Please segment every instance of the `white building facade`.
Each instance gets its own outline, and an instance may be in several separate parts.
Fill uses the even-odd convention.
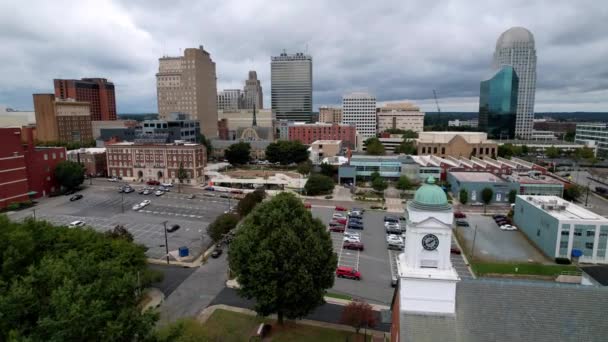
[[[536,81],[536,61],[537,61],[534,38],[531,32],[524,28],[520,27],[513,27],[501,34],[496,44],[496,49],[494,54],[493,67],[496,71],[506,65],[512,66],[519,78],[519,85],[517,103],[515,134],[516,138],[525,139],[530,139],[533,127]]]
[[[342,108],[342,124],[348,124],[355,125],[359,135],[366,139],[376,136],[377,130],[376,97],[366,93],[353,93],[343,97]]]

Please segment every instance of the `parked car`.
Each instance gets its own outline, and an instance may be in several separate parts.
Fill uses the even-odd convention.
[[[155,193],[156,196],[161,196],[165,193],[164,192],[160,190],[156,190]]]
[[[231,190],[230,193],[235,194],[243,194],[243,192],[244,191],[240,190],[234,189],[236,190]]]
[[[160,185],[160,182],[155,180],[150,180],[145,184],[155,186]]]
[[[171,227],[167,228],[167,232],[171,233],[176,231],[181,227],[177,224],[172,225]]]
[[[85,225],[85,222],[84,221],[76,220],[78,221],[74,221],[69,224],[69,227],[72,228],[77,227],[81,227]]]
[[[329,229],[329,231],[334,232],[343,233],[345,230],[345,226],[342,225],[338,226],[331,226],[330,224]]]
[[[348,209],[342,206],[335,206],[335,211],[347,211]]]
[[[112,182],[116,182],[119,180],[115,177],[110,177],[112,178],[108,178],[108,181]]]
[[[142,206],[143,207],[144,207],[150,204],[152,202],[149,200],[145,200],[140,203]]]
[[[335,222],[343,225],[346,225],[348,220],[345,218],[335,218],[334,220],[333,218],[331,222]]]
[[[496,219],[495,221],[498,226],[504,225],[509,223],[508,222],[506,219]]]
[[[348,217],[352,219],[355,218],[353,219],[357,219],[362,220],[362,216],[360,215],[350,213]]]
[[[343,239],[343,242],[360,242],[360,238],[355,236],[349,236],[345,235]]]
[[[142,207],[143,206],[139,203],[138,203],[134,205],[133,204],[132,210],[136,211],[141,209]]]
[[[346,224],[346,222],[342,223],[343,222],[334,221],[330,221],[329,224],[330,227],[336,227],[340,226],[344,227]]]
[[[386,215],[388,216],[384,216],[384,222],[388,222],[399,223],[399,218],[394,216]]]
[[[223,250],[218,248],[217,248],[211,253],[211,257],[213,258],[217,258],[222,254]]]
[[[451,254],[455,254],[459,255],[461,254],[461,250],[456,247],[452,247],[450,250]]]
[[[349,229],[356,229],[363,230],[364,228],[363,224],[359,223],[360,222],[355,222],[349,221],[348,226]]]
[[[343,247],[343,249],[357,250],[362,251],[364,250],[364,246],[363,243],[359,242],[344,242]]]
[[[354,237],[358,239],[360,239],[360,233],[351,231],[345,231],[344,234],[344,236]]]
[[[164,182],[159,184],[164,187],[173,187],[173,184],[169,182],[167,183],[168,182]]]
[[[466,215],[463,213],[458,211],[454,213],[454,217],[457,218],[466,218]]]
[[[169,188],[162,186],[161,186],[157,189],[164,192],[169,192],[170,190]]]
[[[190,199],[194,199],[195,198],[195,194],[191,194],[186,198]]]
[[[208,186],[209,187],[205,187],[204,190],[209,191],[215,191],[214,187]]]
[[[466,221],[461,220],[457,220],[456,222],[456,226],[463,227],[468,227],[470,226],[468,222]]]
[[[513,230],[517,230],[517,228],[516,227],[509,224],[505,224],[498,227],[502,230],[509,231]]]
[[[491,217],[495,220],[501,218],[505,218],[506,220],[506,216],[504,215],[498,214],[496,214]]]
[[[124,188],[123,186],[123,192],[126,193],[130,193],[134,191],[134,189],[133,188],[129,186],[125,186]]]
[[[71,196],[69,200],[71,201],[75,201],[80,199],[83,198],[83,195],[79,194],[76,194],[72,196],[72,198]]]
[[[400,227],[391,226],[386,228],[386,233],[390,235],[400,235],[403,233]]]
[[[348,211],[348,216],[362,216],[363,214],[363,212],[358,210],[353,210],[349,212]]]
[[[311,207],[311,204],[306,202],[307,203],[304,203],[305,208],[307,209],[311,209],[312,205]]]
[[[352,211],[356,211],[362,213],[366,212],[365,211],[365,209],[363,208],[352,208]]]
[[[337,218],[335,219],[339,218],[342,219],[346,219],[346,216],[344,214],[340,213],[334,213],[332,216],[332,218]]]
[[[336,276],[339,278],[347,278],[351,279],[360,280],[361,278],[361,273],[355,269],[351,267],[347,267],[341,266],[336,269]]]

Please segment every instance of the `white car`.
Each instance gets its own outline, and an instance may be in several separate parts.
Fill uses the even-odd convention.
[[[346,218],[344,214],[338,213],[334,213],[332,216],[332,218]]]
[[[386,240],[387,240],[388,243],[398,243],[403,244],[403,240],[400,236],[396,235],[388,235]]]
[[[360,234],[356,232],[345,231],[344,234],[344,236],[349,237],[354,237],[360,239]]]
[[[345,242],[360,242],[360,238],[355,236],[345,236],[343,240]]]
[[[115,177],[111,177],[113,178],[108,178],[108,181],[112,182],[116,182],[119,180]]]
[[[173,187],[173,184],[171,183],[161,183],[161,186],[166,187]]]
[[[501,225],[500,228],[502,230],[510,231],[512,230],[516,230],[518,229],[514,226],[507,224],[503,225]]]
[[[363,214],[363,213],[359,211],[353,210],[348,212],[348,216],[362,216]]]
[[[140,204],[142,208],[150,204],[152,202],[149,200],[145,200],[140,203]]]
[[[148,189],[145,189],[143,192],[143,195],[148,195],[152,192]]]
[[[140,204],[135,204],[134,206],[133,204],[132,210],[136,211],[142,208],[142,205]]]
[[[389,222],[385,222],[385,228],[398,228],[396,229],[400,228],[400,225],[397,223]]]
[[[161,196],[165,193],[164,192],[160,190],[156,190],[155,193],[156,196]]]
[[[73,228],[74,227],[81,227],[85,225],[85,222],[83,221],[76,220],[78,221],[74,221],[69,224],[69,227]]]

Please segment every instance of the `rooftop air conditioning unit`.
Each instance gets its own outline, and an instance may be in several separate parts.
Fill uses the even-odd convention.
[[[558,205],[557,208],[557,210],[565,210],[566,208],[566,206],[564,205]]]

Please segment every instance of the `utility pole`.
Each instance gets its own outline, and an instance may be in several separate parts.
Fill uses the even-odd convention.
[[[167,221],[165,221],[163,222],[164,232],[165,239],[166,257],[166,261],[168,265],[169,263],[169,255],[168,242],[167,229],[166,225]]]
[[[34,207],[33,212],[33,220],[36,221],[36,210]]]
[[[473,261],[474,257],[475,250],[474,249],[476,240],[477,226],[478,225],[475,225],[474,232],[474,236],[472,245],[471,250],[471,262]]]

